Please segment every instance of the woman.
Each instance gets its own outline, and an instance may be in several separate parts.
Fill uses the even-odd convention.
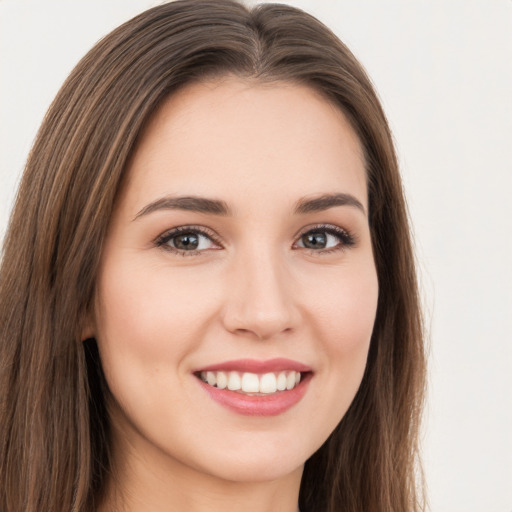
[[[183,0],[153,8],[118,28],[92,49],[71,74],[49,110],[29,158],[7,234],[0,276],[1,390],[0,510],[4,511],[223,510],[341,511],[418,511],[423,506],[415,481],[418,425],[425,377],[420,311],[406,212],[391,136],[379,102],[364,71],[344,45],[318,21],[295,8],[270,4],[249,9],[235,2]]]

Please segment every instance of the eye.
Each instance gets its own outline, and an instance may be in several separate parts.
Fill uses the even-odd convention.
[[[344,249],[355,244],[355,240],[353,236],[345,230],[336,226],[327,225],[329,226],[317,226],[307,231],[301,235],[296,243],[296,247],[317,251],[330,251],[340,249]]]
[[[209,249],[220,249],[219,244],[214,240],[214,236],[203,228],[188,226],[182,226],[166,232],[157,239],[156,245],[165,249],[183,254],[186,253],[192,254]]]

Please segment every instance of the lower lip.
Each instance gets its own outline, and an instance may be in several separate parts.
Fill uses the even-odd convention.
[[[226,389],[221,389],[209,385],[197,378],[199,383],[213,400],[230,410],[239,414],[250,416],[275,416],[283,413],[298,403],[302,398],[307,390],[308,385],[312,375],[308,372],[296,387],[291,390],[282,391],[265,396],[251,396]]]

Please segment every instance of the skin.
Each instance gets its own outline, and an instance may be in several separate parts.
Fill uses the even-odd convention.
[[[190,85],[172,96],[160,108],[145,131],[133,157],[105,240],[97,286],[95,316],[85,336],[95,336],[112,398],[110,405],[113,433],[114,477],[110,480],[102,510],[154,511],[296,511],[303,463],[321,446],[346,412],[360,384],[365,367],[378,299],[378,286],[370,239],[364,163],[359,141],[342,112],[307,87],[285,83],[260,84],[228,76],[214,82]],[[193,371],[221,361],[245,358],[263,360],[282,356],[311,366],[313,374],[304,397],[288,411],[273,417],[244,416],[212,401]],[[195,196],[223,201],[230,210],[228,216],[163,207],[147,212],[147,206],[166,196]],[[178,226],[198,226],[208,230],[196,252],[178,253],[170,247],[178,238],[158,246],[161,235]],[[349,194],[362,206],[339,205],[317,211],[296,213],[296,202],[336,193]],[[353,246],[337,235],[328,235],[326,248],[306,248],[302,235],[309,231],[328,233],[317,225],[335,226],[353,236]]]

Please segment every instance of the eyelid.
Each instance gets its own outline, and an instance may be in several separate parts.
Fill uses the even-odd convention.
[[[347,229],[333,224],[328,224],[323,223],[319,224],[314,224],[302,228],[294,237],[295,241],[293,245],[295,247],[301,237],[308,233],[316,231],[323,231],[338,237],[340,239],[340,243],[334,247],[326,249],[313,249],[298,247],[298,248],[310,251],[312,253],[319,254],[323,254],[340,250],[344,250],[353,246],[356,245],[357,241],[356,235]]]
[[[224,247],[220,241],[220,237],[211,229],[200,225],[181,225],[167,230],[160,234],[153,242],[156,246],[168,251],[182,255],[197,255],[206,251],[204,250],[191,250],[185,251],[166,244],[172,237],[188,233],[195,233],[207,237],[220,248]],[[215,249],[207,249],[210,250],[217,250]]]
[[[341,250],[345,250],[353,246],[357,243],[357,239],[355,235],[345,228],[332,224],[314,224],[303,227],[294,235],[293,249],[302,249],[318,255]],[[209,228],[199,225],[181,225],[167,230],[160,234],[153,242],[156,246],[168,251],[185,256],[190,255],[198,255],[215,249],[187,250],[187,251],[173,247],[166,244],[170,239],[183,233],[195,233],[207,237],[220,248],[224,247],[217,233]],[[312,249],[305,247],[297,247],[300,238],[306,234],[315,231],[325,232],[338,237],[340,243],[333,247],[324,249]]]

